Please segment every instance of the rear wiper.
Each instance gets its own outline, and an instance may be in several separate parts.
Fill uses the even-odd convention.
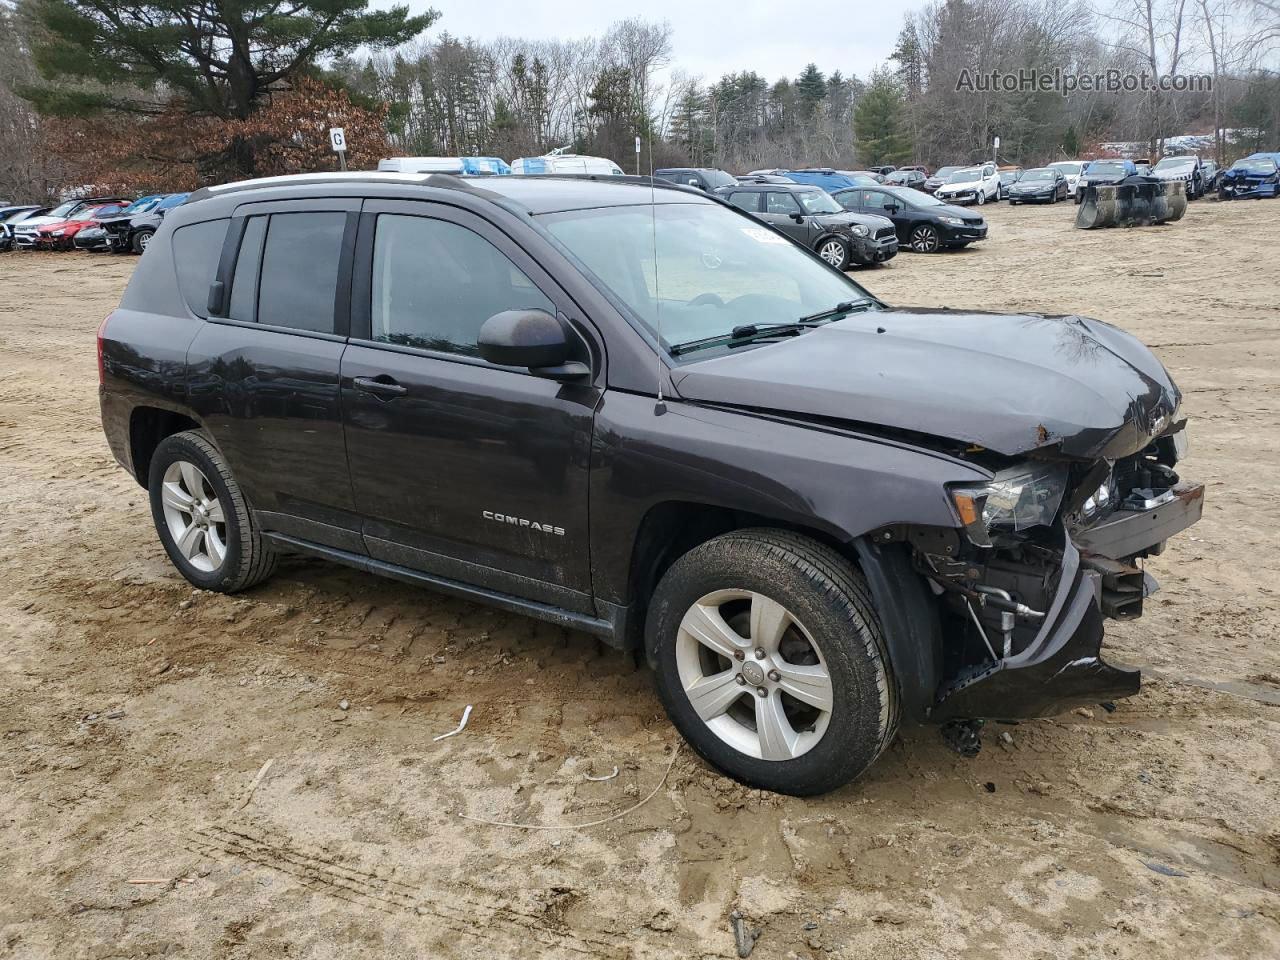
[[[796,334],[806,329],[818,326],[835,318],[851,312],[860,307],[864,309],[874,303],[870,298],[857,301],[843,301],[832,308],[802,317],[795,321],[772,323],[754,323],[734,327],[728,335],[723,334],[679,344],[671,348],[671,354],[677,355],[712,346],[722,345],[733,347],[750,343],[763,338]]]

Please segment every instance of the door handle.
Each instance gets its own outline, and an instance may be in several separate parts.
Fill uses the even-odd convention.
[[[388,375],[383,374],[376,377],[353,377],[353,383],[356,389],[362,392],[371,393],[388,399],[407,394],[407,388]]]

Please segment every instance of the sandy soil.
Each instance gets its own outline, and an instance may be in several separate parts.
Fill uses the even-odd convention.
[[[271,583],[238,598],[195,592],[171,570],[155,538],[143,493],[111,460],[97,422],[93,337],[136,260],[81,254],[0,254],[0,955],[25,958],[735,957],[731,911],[759,932],[754,958],[1273,958],[1280,954],[1280,565],[1276,553],[1280,483],[1279,202],[1196,203],[1177,226],[1087,234],[1071,229],[1072,207],[990,209],[992,239],[960,254],[910,255],[859,276],[874,292],[899,303],[1088,314],[1121,324],[1154,345],[1185,391],[1194,445],[1186,472],[1210,484],[1204,520],[1149,566],[1165,587],[1143,620],[1111,629],[1116,657],[1152,668],[1157,678],[1117,710],[989,729],[981,756],[962,760],[931,731],[907,732],[863,781],[819,800],[789,800],[741,788],[677,747],[646,673],[588,638],[316,562],[289,562]],[[519,831],[461,820],[458,813],[540,824],[582,823],[624,810],[652,792],[670,766],[666,782],[643,807],[591,830]],[[434,743],[471,703],[476,709],[464,734]]]

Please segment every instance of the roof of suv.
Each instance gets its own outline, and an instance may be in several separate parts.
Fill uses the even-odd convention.
[[[202,188],[188,197],[187,204],[241,192],[268,190],[277,195],[289,192],[288,188],[306,188],[329,185],[357,188],[362,185],[422,187],[463,191],[474,196],[494,200],[503,199],[533,214],[599,207],[649,204],[654,198],[654,190],[661,191],[663,203],[716,203],[700,190],[657,179],[612,175],[520,175],[469,177],[444,174],[411,174],[351,171],[343,173],[306,174],[264,178]],[[315,196],[314,190],[307,190],[305,196]],[[343,193],[355,193],[359,190],[347,189]]]
[[[787,182],[783,183],[770,182],[766,183],[744,183],[740,183],[726,187],[726,192],[791,192],[795,193],[806,192],[826,192],[821,187],[810,184],[803,184]]]

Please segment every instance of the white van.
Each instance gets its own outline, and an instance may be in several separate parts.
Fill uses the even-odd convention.
[[[623,175],[622,169],[615,163],[605,158],[563,153],[552,153],[540,157],[518,158],[511,165],[511,169],[514,174],[572,174]]]
[[[511,173],[511,167],[498,157],[396,157],[380,160],[378,166],[378,172],[407,173],[442,173],[458,175],[507,175]]]

